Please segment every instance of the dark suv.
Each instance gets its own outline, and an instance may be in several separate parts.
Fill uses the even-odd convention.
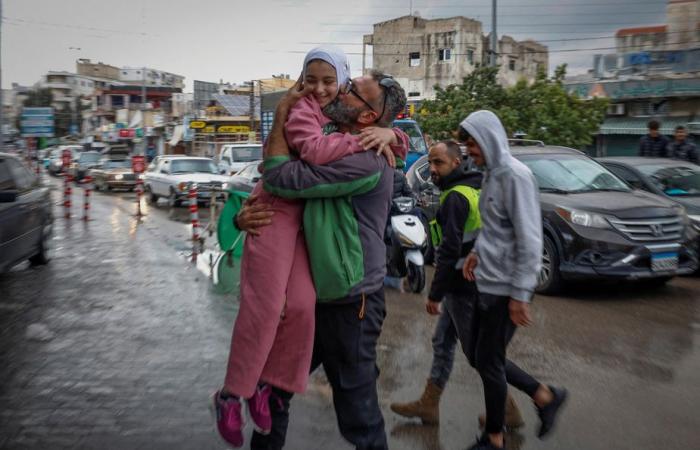
[[[697,254],[692,243],[696,235],[683,208],[675,203],[656,195],[634,190],[600,164],[579,151],[563,147],[543,146],[511,147],[512,154],[531,169],[539,184],[541,195],[541,208],[544,232],[543,265],[537,289],[538,293],[554,293],[561,288],[565,280],[600,278],[638,280],[647,279],[662,283],[677,275],[693,273],[697,265]],[[424,187],[417,190],[430,192],[425,179],[427,160],[417,162],[412,169],[416,172],[408,181],[423,181]],[[423,199],[435,198],[430,194],[423,195]]]
[[[7,271],[13,266],[27,259],[34,264],[46,264],[50,258],[53,221],[52,206],[49,189],[40,185],[35,175],[25,168],[18,158],[4,153],[0,153],[0,273]]]

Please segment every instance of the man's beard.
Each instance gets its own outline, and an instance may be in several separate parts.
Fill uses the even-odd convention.
[[[343,104],[337,96],[336,99],[322,109],[324,115],[339,125],[351,126],[357,122],[359,116],[362,112],[362,108],[356,108]]]

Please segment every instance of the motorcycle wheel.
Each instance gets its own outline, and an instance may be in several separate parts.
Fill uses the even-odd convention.
[[[417,266],[413,263],[409,262],[407,267],[408,271],[407,277],[409,286],[412,293],[419,293],[423,291],[425,286],[425,270],[424,266]]]

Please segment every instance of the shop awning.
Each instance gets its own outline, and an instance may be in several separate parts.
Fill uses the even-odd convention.
[[[647,123],[653,118],[645,117],[632,118],[630,117],[624,117],[620,118],[606,118],[599,130],[598,134],[607,135],[644,135],[648,133]],[[677,126],[682,125],[687,127],[690,120],[686,115],[682,117],[669,117],[655,119],[660,122],[661,126],[660,131],[662,134],[669,135],[673,134]]]

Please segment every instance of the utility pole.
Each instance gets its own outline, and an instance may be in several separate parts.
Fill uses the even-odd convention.
[[[1,56],[0,57],[0,152],[4,151],[4,93],[2,89],[2,76],[1,78],[2,71],[1,60]],[[2,21],[2,0],[0,0],[0,28]],[[0,55],[2,54],[1,47],[1,27],[0,30]]]
[[[498,43],[497,32],[497,0],[492,0],[492,28],[491,37],[490,60],[490,67],[496,67],[497,63],[497,47]]]
[[[145,126],[145,113],[147,101],[146,96],[146,69],[144,66],[142,69],[142,79],[141,98],[142,102],[141,105],[142,119],[141,123],[142,129],[142,150],[141,155],[146,155],[147,145],[146,133]]]
[[[252,80],[250,86],[251,86],[250,95],[250,102],[249,106],[250,108],[249,113],[250,117],[250,128],[249,133],[255,133],[255,81],[257,80]]]

